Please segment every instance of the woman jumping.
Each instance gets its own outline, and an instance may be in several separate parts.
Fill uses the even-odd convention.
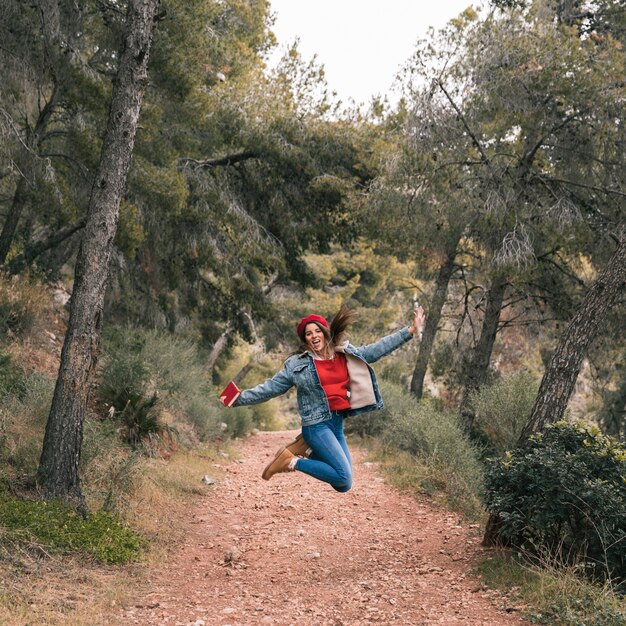
[[[424,310],[420,306],[414,311],[411,325],[368,345],[356,347],[345,341],[345,334],[355,314],[343,306],[329,324],[323,316],[313,314],[302,318],[297,325],[297,333],[301,343],[299,349],[285,361],[283,369],[270,379],[253,388],[242,391],[232,406],[246,406],[260,403],[283,394],[295,385],[297,392],[297,404],[302,423],[302,433],[289,445],[281,448],[261,475],[267,481],[277,472],[299,471],[330,484],[337,492],[348,492],[352,485],[352,461],[343,430],[343,419],[365,412],[384,408],[371,364],[395,350],[408,341],[416,334],[420,336],[425,320]]]

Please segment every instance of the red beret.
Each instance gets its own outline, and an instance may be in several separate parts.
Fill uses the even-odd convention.
[[[302,318],[299,322],[297,326],[297,332],[298,336],[302,338],[306,327],[308,323],[314,322],[319,324],[323,326],[329,330],[329,326],[327,321],[323,316],[312,314]]]

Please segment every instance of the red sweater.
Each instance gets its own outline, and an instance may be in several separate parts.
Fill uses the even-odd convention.
[[[317,372],[323,389],[327,397],[331,411],[337,411],[351,408],[349,401],[349,378],[346,359],[345,355],[341,353],[336,353],[334,359],[330,360],[314,360]]]

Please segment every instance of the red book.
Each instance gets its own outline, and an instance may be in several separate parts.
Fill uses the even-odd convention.
[[[220,400],[226,407],[231,407],[237,399],[241,393],[240,389],[237,386],[234,381],[228,382],[228,384],[220,394]]]

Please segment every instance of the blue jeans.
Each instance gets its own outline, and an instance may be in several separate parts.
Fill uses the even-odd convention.
[[[350,490],[352,485],[352,461],[343,430],[343,414],[339,412],[331,412],[331,419],[309,426],[304,426],[302,430],[303,438],[312,450],[311,456],[307,459],[299,459],[296,464],[296,469],[313,477],[329,484],[338,492],[346,492]]]

